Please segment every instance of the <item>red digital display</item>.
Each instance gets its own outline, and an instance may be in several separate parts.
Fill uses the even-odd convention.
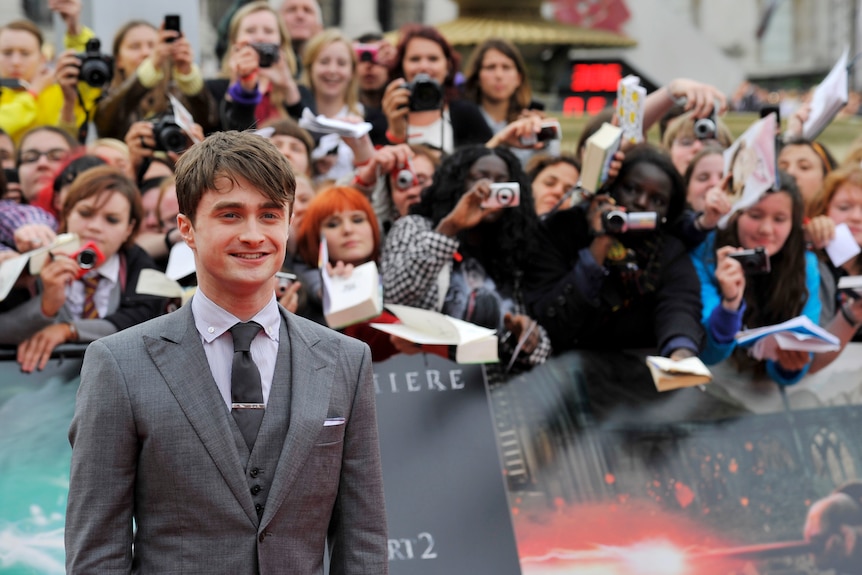
[[[572,66],[571,83],[571,92],[616,92],[619,80],[622,79],[622,66],[618,63],[577,63]]]

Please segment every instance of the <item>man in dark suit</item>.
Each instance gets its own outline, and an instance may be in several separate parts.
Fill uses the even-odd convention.
[[[330,574],[387,574],[386,527],[370,353],[366,345],[288,313],[276,303],[274,274],[284,261],[295,183],[289,164],[268,140],[248,133],[222,132],[189,149],[177,165],[178,228],[195,255],[199,288],[192,301],[178,311],[92,343],[85,356],[76,408],[69,435],[73,449],[66,529],[67,573],[321,574],[328,542]]]

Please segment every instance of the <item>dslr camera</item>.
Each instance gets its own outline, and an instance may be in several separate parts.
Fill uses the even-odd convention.
[[[156,144],[153,150],[160,151],[181,153],[187,149],[189,142],[188,136],[185,132],[176,122],[174,115],[170,112],[155,117],[151,122],[153,125],[153,133]]]
[[[515,207],[520,204],[520,185],[516,182],[503,182],[501,183],[494,183],[490,184],[491,192],[489,196],[481,203],[481,207],[486,208],[506,208]]]
[[[757,275],[769,273],[771,271],[770,260],[763,247],[751,248],[728,254],[732,258],[740,262],[745,275]]]
[[[79,80],[86,82],[89,85],[97,88],[102,87],[110,83],[113,77],[113,70],[114,62],[112,57],[100,52],[101,47],[100,40],[96,38],[89,39],[85,46],[85,52],[76,55],[81,61],[79,76]]]
[[[280,47],[278,44],[268,43],[251,43],[250,46],[258,53],[259,59],[259,68],[269,68],[280,59]]]
[[[654,230],[657,226],[657,214],[654,212],[625,212],[621,210],[611,210],[604,213],[602,221],[603,228],[607,233],[612,234],[624,233],[632,231],[645,231]]]
[[[698,140],[706,140],[717,139],[717,111],[719,106],[717,102],[714,105],[712,113],[708,117],[696,119],[693,127],[694,135]]]
[[[81,278],[90,270],[98,266],[105,261],[105,257],[94,242],[90,241],[81,246],[80,250],[71,256],[76,262],[79,268],[77,279]]]
[[[409,111],[421,111],[438,110],[442,109],[444,101],[444,95],[441,86],[427,74],[421,73],[415,76],[412,82],[406,83],[402,86],[410,90],[409,107]]]

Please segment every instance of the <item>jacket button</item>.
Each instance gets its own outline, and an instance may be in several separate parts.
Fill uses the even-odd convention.
[[[260,492],[262,488],[258,485],[256,485],[251,488],[251,493],[252,495],[256,495]]]
[[[256,503],[255,508],[258,514],[261,514],[264,508],[262,504],[257,504]]]
[[[256,478],[260,472],[259,468],[254,467],[250,472],[250,476],[253,478]]]
[[[560,295],[556,298],[556,302],[560,307],[565,306],[566,302],[566,300],[565,296],[561,295]]]
[[[545,313],[546,317],[552,318],[556,316],[557,312],[555,308],[551,307],[549,307],[546,311]]]
[[[259,536],[259,542],[262,543],[263,543],[266,537],[266,533],[261,533]]]

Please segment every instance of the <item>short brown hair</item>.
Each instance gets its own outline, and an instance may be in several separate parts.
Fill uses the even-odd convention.
[[[527,75],[526,65],[522,55],[513,43],[503,38],[489,38],[477,46],[470,55],[465,72],[465,93],[467,97],[478,105],[482,104],[482,92],[479,78],[486,54],[491,50],[496,50],[512,61],[518,73],[521,77],[521,82],[510,98],[507,113],[507,121],[511,122],[517,120],[523,110],[528,109],[531,103],[532,94]]]
[[[12,30],[28,32],[34,36],[37,40],[40,51],[44,43],[44,37],[39,27],[34,22],[24,19],[12,21],[0,27],[0,33],[4,30]]]
[[[120,170],[108,165],[94,167],[80,173],[72,183],[62,207],[63,221],[67,222],[74,206],[81,201],[91,197],[104,195],[107,202],[108,193],[119,193],[130,202],[130,221],[134,222],[133,230],[122,247],[128,248],[134,244],[134,239],[140,227],[143,217],[143,210],[140,193],[134,182]]]
[[[226,178],[235,186],[240,177],[268,199],[281,205],[287,204],[291,213],[296,189],[295,177],[289,162],[268,139],[249,132],[226,131],[213,133],[202,142],[191,147],[180,158],[176,165],[176,185],[180,211],[194,223],[197,208],[203,195],[209,191],[221,191],[215,180]]]

